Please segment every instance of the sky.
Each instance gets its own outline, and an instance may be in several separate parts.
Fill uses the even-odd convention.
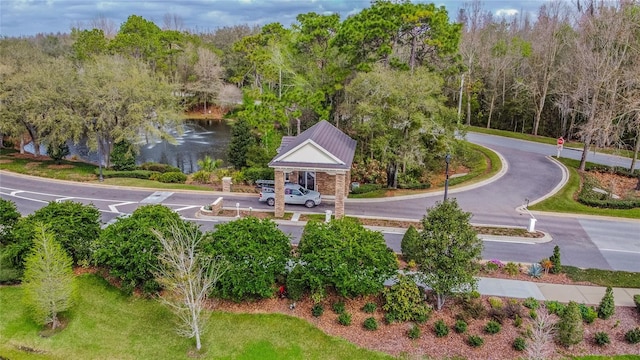
[[[343,19],[370,6],[370,0],[151,0],[147,1],[131,0],[0,0],[0,35],[9,37],[30,36],[40,33],[70,33],[72,27],[87,28],[92,21],[101,18],[109,20],[118,28],[131,15],[138,15],[163,27],[165,15],[169,14],[182,20],[182,29],[197,32],[212,31],[219,27],[244,24],[259,25],[275,22],[288,26],[295,22],[295,18],[298,14],[310,12],[325,13],[339,13]],[[549,0],[483,0],[484,8],[499,16],[527,12],[536,13],[540,5]],[[414,0],[414,2],[432,2],[439,6],[443,5],[447,8],[450,18],[455,19],[458,10],[466,0]]]

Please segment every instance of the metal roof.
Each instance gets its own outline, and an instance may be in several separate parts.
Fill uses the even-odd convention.
[[[355,152],[357,142],[324,119],[295,137],[284,137],[277,156],[269,163],[269,167],[321,168],[350,170]],[[325,152],[340,160],[344,164],[328,164],[314,163],[312,159],[308,162],[297,162],[275,161],[298,147],[309,140],[313,141],[316,144]]]

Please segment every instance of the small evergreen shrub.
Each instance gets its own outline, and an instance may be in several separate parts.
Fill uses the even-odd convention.
[[[489,334],[494,334],[498,333],[501,329],[501,326],[497,321],[491,320],[485,325],[484,330],[485,332]]]
[[[580,311],[580,308],[577,303],[572,301],[568,304],[559,321],[557,324],[557,339],[560,344],[564,346],[568,346],[580,343],[583,339],[584,331],[583,323]]]
[[[579,307],[580,311],[583,321],[587,324],[591,324],[598,316],[598,314],[594,307],[588,306],[584,304],[579,304]]]
[[[312,308],[312,315],[315,317],[319,317],[324,313],[324,309],[322,305],[320,304],[315,304]]]
[[[468,344],[473,347],[479,347],[483,345],[484,341],[482,338],[482,337],[475,335],[469,335],[467,339]]]
[[[490,297],[489,296],[488,301],[492,309],[502,309],[503,307],[503,300],[497,297]]]
[[[342,301],[338,301],[340,302],[337,302],[332,305],[332,309],[336,314],[340,314],[344,312],[345,310],[345,303]]]
[[[558,274],[562,272],[562,268],[560,254],[560,249],[558,245],[556,245],[553,251],[553,255],[548,259],[552,262],[552,266],[549,271],[553,274]]]
[[[505,273],[509,275],[510,276],[515,276],[519,274],[520,270],[519,266],[516,263],[512,262],[508,262],[503,269]]]
[[[565,305],[559,302],[554,300],[555,301],[547,301],[545,302],[545,306],[548,311],[550,314],[554,314],[558,316],[561,316],[565,309]]]
[[[434,323],[434,332],[437,337],[443,337],[449,334],[449,329],[445,322],[441,319],[440,319]]]
[[[419,338],[421,334],[421,330],[420,327],[415,324],[408,330],[407,335],[410,339],[415,339]]]
[[[609,319],[615,312],[615,307],[613,291],[610,286],[606,288],[605,294],[602,299],[598,307],[598,317],[602,319]]]
[[[347,312],[342,312],[338,317],[338,323],[344,326],[348,326],[351,325],[351,314],[350,314]]]
[[[372,302],[367,302],[362,308],[362,310],[366,313],[373,313],[376,311],[377,307],[378,306],[374,303]]]
[[[636,344],[640,343],[640,327],[636,327],[635,329],[630,330],[625,333],[625,339],[628,343],[632,344]]]
[[[610,343],[610,339],[608,334],[605,332],[597,332],[595,335],[594,339],[596,344],[600,346],[604,346]]]
[[[382,308],[386,312],[392,314],[394,321],[416,321],[423,322],[427,320],[432,311],[431,307],[424,303],[422,292],[411,276],[398,276],[398,282],[389,288],[386,288],[383,293],[385,299],[385,303]]]
[[[401,250],[405,260],[408,262],[417,260],[419,253],[419,246],[420,236],[417,230],[413,226],[409,226],[403,237],[401,241]]]
[[[378,329],[378,324],[375,318],[373,317],[369,317],[364,321],[363,325],[365,329],[370,331],[374,331]]]
[[[540,304],[539,303],[536,299],[532,297],[529,297],[524,300],[523,305],[528,308],[531,309],[535,310],[539,308]]]
[[[517,350],[518,351],[524,351],[526,348],[526,341],[525,339],[521,337],[516,337],[518,338],[515,338],[512,344],[513,349]]]
[[[468,324],[463,320],[457,320],[455,324],[454,325],[454,330],[455,332],[460,334],[466,332]]]

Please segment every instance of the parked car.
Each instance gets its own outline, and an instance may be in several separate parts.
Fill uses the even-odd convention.
[[[321,196],[319,192],[306,189],[297,184],[291,184],[287,183],[285,186],[285,204],[294,204],[305,205],[308,209],[321,204]],[[261,189],[259,201],[265,202],[270,206],[275,206],[275,189],[272,187],[266,187],[266,186]]]

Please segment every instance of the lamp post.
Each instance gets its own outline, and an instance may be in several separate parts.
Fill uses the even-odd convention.
[[[97,119],[94,118],[92,122],[96,133],[97,144],[98,154],[99,174],[99,182],[103,182],[104,178],[103,179],[102,162],[102,154],[101,141],[97,127]]]
[[[446,167],[445,174],[446,176],[445,181],[444,200],[445,201],[447,201],[448,193],[449,173],[449,166],[451,158],[451,156],[448,152],[445,156]]]

